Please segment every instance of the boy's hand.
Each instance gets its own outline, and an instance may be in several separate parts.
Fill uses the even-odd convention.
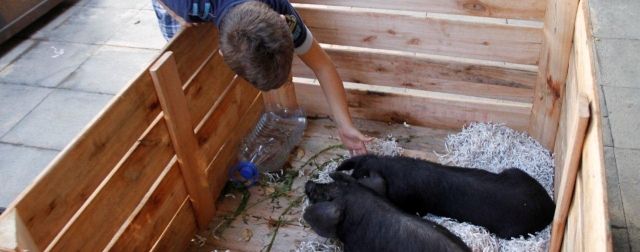
[[[367,154],[367,149],[366,151],[365,143],[373,140],[373,138],[365,136],[358,130],[352,126],[343,127],[338,130],[341,139],[345,148],[347,148],[352,156],[362,155]]]

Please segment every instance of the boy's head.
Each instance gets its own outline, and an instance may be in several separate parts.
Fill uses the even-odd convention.
[[[248,1],[232,8],[224,17],[220,25],[220,49],[226,62],[234,72],[243,77],[257,88],[264,91],[278,88],[287,81],[291,70],[294,48],[292,36],[285,20],[267,5],[258,1]]]

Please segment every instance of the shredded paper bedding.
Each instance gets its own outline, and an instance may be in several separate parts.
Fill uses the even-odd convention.
[[[554,164],[552,155],[541,145],[537,141],[526,134],[509,128],[502,124],[484,123],[474,123],[464,128],[460,133],[449,135],[445,141],[446,153],[438,154],[439,161],[444,164],[463,167],[476,168],[498,173],[505,169],[515,167],[526,172],[542,184],[549,194],[553,197],[553,186]],[[513,238],[508,240],[499,238],[492,234],[484,228],[467,223],[462,223],[449,218],[430,215],[423,217],[445,227],[458,236],[475,252],[547,251],[547,245],[550,238],[550,227],[526,237]],[[343,251],[338,240],[319,238],[301,242],[296,251],[309,251],[336,252]],[[373,154],[393,156],[401,155],[403,150],[391,136],[385,139],[376,139],[366,147]],[[328,183],[332,181],[328,175],[335,170],[342,160],[336,159],[326,166],[314,181],[321,183]]]

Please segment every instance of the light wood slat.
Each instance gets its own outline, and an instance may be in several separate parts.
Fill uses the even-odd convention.
[[[377,91],[367,87],[368,85],[346,84],[348,103],[352,116],[366,119],[401,123],[406,122],[413,125],[442,128],[460,128],[466,124],[477,121],[486,122],[504,122],[510,127],[521,130],[527,128],[530,107],[516,104],[510,105],[506,102],[486,101],[474,102],[471,97],[453,97],[443,94],[436,93],[428,97],[415,96],[409,91],[405,94],[396,94]],[[296,83],[296,94],[301,105],[310,116],[328,114],[329,109],[321,90],[319,85],[304,83],[294,79]]]
[[[595,77],[595,60],[592,30],[590,21],[588,1],[582,0],[578,9],[574,41],[574,49],[576,65],[577,81],[581,91],[589,97],[592,115],[585,140],[582,155],[582,165],[580,173],[582,173],[584,198],[582,215],[584,220],[582,232],[582,248],[586,251],[612,251],[611,235],[608,209],[607,190],[604,160],[601,113],[600,99],[597,92],[598,84]]]
[[[146,251],[150,250],[171,220],[173,216],[179,209],[184,200],[188,195],[185,187],[185,183],[176,161],[173,165],[166,167],[170,170],[165,175],[157,179],[162,180],[156,188],[152,188],[151,195],[140,203],[142,206],[139,212],[135,214],[131,221],[125,223],[122,227],[126,228],[121,234],[114,237],[112,246],[107,247],[107,251]]]
[[[90,200],[86,209],[83,208],[78,218],[74,218],[65,230],[60,234],[55,246],[59,248],[65,248],[77,246],[87,246],[87,250],[103,248],[110,240],[109,236],[114,234],[122,222],[118,222],[114,219],[119,218],[123,221],[132,211],[148,189],[149,185],[153,182],[161,170],[171,158],[174,153],[167,133],[166,125],[160,120],[153,125],[148,136],[143,136],[139,146],[133,148],[132,152],[120,167],[115,169],[115,179],[111,179],[111,174],[107,179],[107,184],[97,194],[95,199]],[[211,95],[197,95],[208,92],[202,91],[200,92],[186,92],[197,99],[190,99],[193,110],[202,115],[210,107],[217,101],[209,99]],[[84,239],[82,244],[72,243],[73,237],[89,234],[83,230],[91,227],[81,224],[91,222],[104,222],[108,223],[102,225],[103,236]],[[226,76],[230,79],[215,78],[217,71],[197,73],[200,75],[208,75],[207,82],[191,82],[187,88],[205,84],[226,87],[233,76]],[[108,215],[96,214],[94,212],[108,209],[108,204],[119,204],[121,213],[107,221],[101,218]],[[133,176],[139,180],[135,184],[124,187],[119,185],[128,181],[126,176]],[[208,64],[223,64],[221,57],[212,57]],[[119,203],[109,203],[120,197],[115,195],[127,195],[126,199],[121,199]],[[147,167],[137,175],[129,170],[140,169],[140,167]],[[213,201],[208,205],[213,209]],[[215,97],[219,97],[225,94],[216,94]],[[153,140],[160,137],[163,141]],[[229,71],[220,67],[220,71]],[[213,90],[222,90],[222,88],[213,88]],[[194,80],[201,78],[197,76]],[[207,160],[213,156],[208,156]]]
[[[235,159],[235,154],[237,153],[238,145],[243,137],[254,127],[259,117],[263,110],[263,104],[262,97],[258,96],[253,102],[249,111],[243,116],[240,124],[234,129],[238,130],[227,139],[229,139],[222,148],[208,169],[209,174],[208,176],[210,181],[214,181],[211,187],[214,195],[219,195],[222,188],[228,179],[227,169]],[[192,213],[193,209],[186,198],[183,205],[172,220],[154,246],[150,251],[180,251],[185,249],[196,231],[196,224],[195,219]]]
[[[225,142],[216,154],[216,156],[207,169],[207,176],[211,184],[212,194],[219,197],[221,192],[228,180],[228,172],[230,167],[235,164],[240,144],[243,138],[251,132],[257,123],[264,110],[263,95],[259,95],[252,103],[248,110],[239,122],[233,127],[234,131],[227,136]]]
[[[527,27],[520,27],[502,24],[470,22],[457,20],[378,13],[356,10],[321,9],[305,7],[301,7],[296,9],[304,17],[305,23],[310,29],[317,40],[322,43],[383,49],[398,50],[479,59],[508,62],[522,64],[537,64],[542,41],[542,29]]]
[[[5,211],[0,218],[0,251],[27,251],[36,252],[41,251],[34,241],[24,222],[16,208]]]
[[[230,136],[237,133],[237,127],[242,121],[239,115],[244,115],[249,109],[254,99],[259,95],[259,91],[242,78],[236,78],[231,84],[230,90],[226,93],[224,98],[214,107],[210,110],[202,124],[198,129],[196,138],[208,160],[212,160],[221,147]]]
[[[584,220],[582,214],[584,210],[583,202],[584,200],[583,185],[584,185],[582,177],[580,173],[579,173],[576,179],[576,185],[571,207],[568,216],[566,227],[566,235],[564,236],[564,240],[562,244],[562,250],[567,252],[574,251],[585,251],[581,249],[583,243],[583,226]]]
[[[112,173],[104,178],[105,182],[87,200],[78,212],[59,233],[57,237],[52,241],[48,248],[57,251],[98,251],[105,247],[121,225],[127,218],[174,155],[170,140],[167,131],[166,125],[160,117],[149,131],[143,136],[142,141],[138,142],[128,157],[114,169]],[[100,230],[100,235],[96,235],[95,230],[98,226]]]
[[[159,113],[159,105],[153,89],[150,75],[145,71],[112,102],[93,122],[90,127],[75,140],[12,205],[20,211],[27,227],[31,232],[38,247],[46,247],[49,243],[69,220],[98,185],[138,139]],[[212,25],[204,25],[186,30],[166,48],[180,54],[177,58],[181,78],[188,79],[203,61],[217,49],[216,32],[211,32]],[[195,46],[189,41],[202,41],[201,46]]]
[[[296,3],[313,4],[346,6],[370,8],[377,8],[391,10],[401,10],[414,11],[433,12],[457,14],[479,16],[505,18],[525,19],[542,20],[546,6],[544,1],[528,0],[519,1],[499,0],[465,0],[461,1],[451,0],[405,0],[399,1],[377,0],[292,0],[289,2]]]
[[[195,217],[193,214],[194,210],[190,202],[189,198],[186,198],[178,211],[172,219],[170,223],[163,232],[161,236],[150,251],[166,252],[167,251],[182,251],[187,248],[197,229],[197,225]]]
[[[577,118],[576,112],[578,104],[567,102],[568,99],[576,98],[580,92],[577,81],[575,65],[575,58],[572,54],[568,71],[565,94],[563,98],[563,104],[567,105],[562,107],[557,135],[554,149],[555,153],[554,158],[555,171],[554,178],[554,200],[557,201],[560,190],[560,184],[563,178],[565,165],[571,159],[570,152],[572,151],[573,147],[569,137],[575,134],[572,130],[569,124],[574,122]]]
[[[115,251],[144,251],[149,250],[169,221],[169,219],[178,210],[179,204],[187,196],[182,179],[177,167],[173,167],[171,173],[165,176],[162,183],[146,203],[142,202],[145,206],[131,223],[123,234],[119,236],[118,240],[112,248]],[[252,129],[263,109],[263,104],[262,99],[256,99],[253,103],[243,102],[242,104],[251,104],[248,109],[241,109],[236,113],[230,114],[245,114],[244,116],[236,118],[236,117],[227,116],[221,119],[232,118],[237,123],[228,125],[219,121],[210,120],[204,125],[216,125],[221,128],[233,129],[233,133],[227,133],[234,136],[232,139],[242,139],[238,136],[244,136],[248,131]],[[216,169],[225,169],[229,163],[220,160],[229,157],[235,157],[237,150],[237,143],[233,142],[224,150],[230,150],[224,155],[216,159]],[[221,178],[226,181],[226,173],[215,178],[208,176],[210,181],[217,181]],[[220,189],[211,188],[215,195],[219,194]],[[236,88],[240,94],[245,93],[246,89]],[[220,106],[228,107],[226,103],[221,101]],[[209,134],[204,132],[201,128],[199,133],[204,135]],[[220,135],[216,138],[226,139]],[[241,87],[249,84],[236,85]],[[239,101],[233,100],[234,104]]]
[[[164,53],[162,57],[149,69],[151,73],[159,100],[163,109],[164,118],[167,125],[168,131],[182,171],[191,200],[192,205],[196,211],[196,217],[199,227],[204,229],[214,214],[214,201],[213,197],[210,193],[209,183],[206,179],[205,172],[206,165],[208,164],[197,142],[194,131],[194,127],[188,111],[187,102],[182,89],[182,80],[179,78],[173,53],[169,51]]]
[[[568,110],[567,135],[567,139],[568,146],[566,156],[569,158],[563,163],[561,181],[557,190],[556,207],[554,217],[552,224],[552,233],[549,250],[552,251],[559,251],[560,249],[565,229],[566,221],[575,186],[575,182],[582,152],[584,139],[590,115],[588,98],[578,93],[567,94],[565,107],[572,107]]]
[[[549,0],[547,6],[547,12],[545,17],[544,32],[544,41],[540,53],[539,72],[534,94],[534,102],[531,117],[531,121],[529,129],[529,134],[535,138],[544,146],[553,151],[558,126],[568,69],[569,61],[573,38],[576,15],[579,0]]]
[[[347,82],[360,83],[398,87],[404,87],[423,90],[476,96],[516,101],[531,102],[537,73],[533,71],[509,68],[501,66],[483,65],[478,63],[438,59],[400,54],[385,53],[366,50],[335,48],[325,48],[338,70],[342,79]],[[315,78],[313,71],[296,58],[293,67],[293,73],[296,77]]]

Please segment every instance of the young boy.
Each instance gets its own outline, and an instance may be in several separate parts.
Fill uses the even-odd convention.
[[[364,143],[371,140],[354,127],[347,106],[346,96],[342,81],[338,74],[335,66],[326,53],[314,39],[298,14],[287,0],[153,0],[163,34],[168,40],[177,30],[176,20],[184,26],[205,22],[214,22],[218,28],[220,51],[230,68],[259,89],[265,91],[279,88],[288,81],[294,52],[312,69],[320,82],[324,95],[328,102],[334,119],[337,124],[340,137],[344,145],[352,155],[366,154]],[[169,13],[175,20],[169,18]]]

